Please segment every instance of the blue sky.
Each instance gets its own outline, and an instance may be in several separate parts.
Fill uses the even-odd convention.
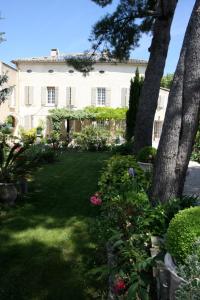
[[[2,15],[5,19],[0,20],[0,31],[6,32],[6,42],[0,44],[0,59],[8,63],[11,59],[22,57],[43,56],[48,55],[51,48],[57,48],[62,52],[80,52],[89,48],[88,38],[91,30],[91,26],[102,16],[107,12],[112,11],[118,1],[114,0],[112,5],[102,9],[90,0],[23,0],[8,0],[1,1],[0,8]],[[195,0],[179,0],[179,2],[173,24],[171,42],[165,70],[165,73],[174,72],[178,59],[185,31]],[[151,36],[143,36],[140,43],[140,47],[132,53],[132,57],[142,59],[148,59],[148,47],[150,46]]]

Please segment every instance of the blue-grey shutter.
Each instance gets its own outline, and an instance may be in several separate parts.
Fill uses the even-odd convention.
[[[106,106],[109,107],[111,106],[111,90],[112,89],[108,88],[106,90]]]
[[[44,106],[47,104],[47,87],[41,87],[41,105]]]
[[[97,88],[92,88],[91,91],[91,104],[92,106],[96,106],[97,92]]]

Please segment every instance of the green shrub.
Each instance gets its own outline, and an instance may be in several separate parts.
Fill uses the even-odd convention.
[[[108,160],[106,165],[100,178],[99,183],[100,191],[108,197],[114,196],[128,191],[133,188],[133,185],[137,183],[138,188],[145,188],[148,184],[145,177],[144,173],[139,166],[136,161],[134,157],[129,155],[125,156],[115,155]],[[129,170],[133,171],[135,176],[134,177],[130,175]]]
[[[110,134],[109,131],[102,128],[91,126],[87,126],[83,128],[81,132],[77,132],[73,134],[74,142],[76,146],[82,150],[87,150],[94,151],[105,150],[107,145],[109,141]]]
[[[142,150],[138,153],[137,158],[137,159],[139,162],[150,163],[154,163],[157,151],[155,148],[148,146],[141,149]]]
[[[33,144],[35,145],[31,145],[25,152],[24,155],[26,156],[26,160],[29,161],[33,162],[34,164],[45,163],[51,163],[55,161],[56,159],[56,155],[54,150],[50,147],[46,145],[42,144]]]
[[[126,143],[119,145],[118,145],[114,147],[113,148],[112,150],[113,154],[128,155],[132,154],[133,152],[133,143],[131,142],[126,142]]]
[[[200,207],[192,207],[194,208],[189,208],[181,211],[177,214],[175,216],[171,221],[167,233],[167,239],[166,241],[167,249],[174,257],[178,262],[184,262],[187,256],[193,253],[193,245],[200,237]],[[199,254],[200,256],[200,251]]]

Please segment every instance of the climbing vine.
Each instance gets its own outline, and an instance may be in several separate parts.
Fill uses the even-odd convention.
[[[127,110],[126,108],[122,108],[100,107],[87,107],[82,110],[69,110],[64,108],[60,109],[54,109],[50,111],[50,113],[49,117],[52,122],[53,130],[58,131],[59,131],[61,127],[61,123],[65,120],[81,120],[79,121],[87,120],[96,121],[94,120],[111,121],[121,121],[125,120],[126,116],[126,112]]]

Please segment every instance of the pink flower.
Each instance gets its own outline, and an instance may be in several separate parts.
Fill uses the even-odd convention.
[[[100,198],[100,194],[99,193],[95,193],[92,197],[91,195],[90,201],[93,205],[98,206],[100,206],[102,203],[102,199]]]
[[[117,294],[121,294],[126,287],[126,285],[123,279],[119,278],[115,281],[114,286],[113,290],[114,288],[114,293]]]

